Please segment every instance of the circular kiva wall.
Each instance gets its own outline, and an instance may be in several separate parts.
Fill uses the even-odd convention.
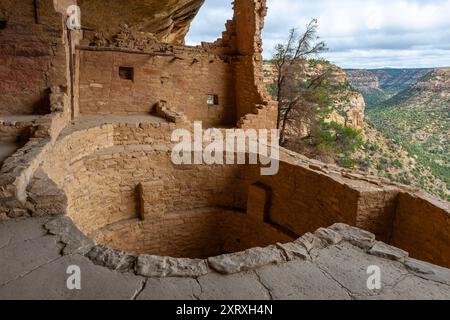
[[[250,177],[257,167],[233,165],[183,165],[179,166],[172,163],[170,146],[166,143],[154,144],[128,144],[114,136],[115,127],[91,129],[82,134],[78,132],[61,139],[53,149],[53,156],[42,167],[56,183],[63,188],[68,198],[67,213],[81,231],[101,244],[117,249],[137,254],[146,254],[179,257],[202,258],[291,240],[293,239],[264,222],[264,211],[257,215],[247,215],[248,189],[253,182]],[[81,139],[86,150],[79,150],[76,141]],[[113,132],[104,132],[106,128]]]

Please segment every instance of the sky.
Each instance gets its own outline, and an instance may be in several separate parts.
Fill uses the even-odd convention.
[[[409,68],[450,66],[450,0],[268,0],[268,14],[266,18],[263,39],[265,58],[270,58],[276,44],[285,42],[289,29],[294,27],[302,31],[311,19],[317,18],[319,23],[319,35],[326,44],[330,51],[320,56],[344,68],[377,68],[388,67]],[[231,19],[233,14],[230,0],[207,0],[193,22],[186,40],[187,44],[194,45],[204,41],[211,42],[220,37],[226,20]]]

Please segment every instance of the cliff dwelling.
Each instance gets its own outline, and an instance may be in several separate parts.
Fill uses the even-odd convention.
[[[311,232],[336,224],[332,233],[337,234],[348,227],[362,237],[348,235],[348,239],[367,252],[374,245],[375,237],[397,252],[409,252],[410,257],[450,268],[450,242],[449,205],[418,190],[379,178],[321,163],[282,149],[278,175],[261,177],[259,165],[176,165],[171,162],[172,132],[176,129],[192,130],[194,121],[201,121],[205,128],[276,129],[277,104],[268,93],[264,82],[261,34],[267,9],[265,0],[234,0],[234,17],[225,23],[224,31],[217,41],[196,46],[184,46],[184,37],[204,0],[143,0],[109,1],[107,7],[102,0],[60,0],[18,1],[2,0],[0,4],[0,165],[0,219],[7,229],[9,222],[40,218],[48,232],[66,244],[62,254],[80,254],[99,264],[116,270],[134,268],[136,259],[149,258],[145,275],[160,274],[149,257],[173,266],[193,263],[202,270],[215,267],[204,262],[207,258],[249,251],[265,263],[278,262],[267,258],[264,248],[280,259],[300,251],[284,246],[309,233],[310,244],[315,245]],[[81,11],[81,29],[69,30],[66,25],[68,5],[78,5]],[[73,225],[75,235],[67,235],[67,224]],[[111,256],[121,260],[120,266],[111,262]]]

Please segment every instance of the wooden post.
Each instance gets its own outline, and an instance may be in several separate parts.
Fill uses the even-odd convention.
[[[36,24],[40,24],[41,23],[40,10],[40,0],[34,0],[35,16],[35,20]]]
[[[144,192],[144,188],[142,183],[139,183],[136,187],[137,200],[138,214],[140,220],[143,221],[145,220],[145,209]]]
[[[75,99],[74,95],[75,77],[75,55],[73,51],[72,30],[71,30],[67,28],[67,32],[69,51],[69,56],[70,88],[70,104],[71,120],[75,120]]]

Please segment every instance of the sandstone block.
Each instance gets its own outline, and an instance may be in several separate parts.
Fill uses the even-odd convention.
[[[328,244],[333,245],[340,243],[342,240],[342,236],[336,232],[330,229],[322,228],[320,228],[313,234],[323,240],[325,240]]]
[[[299,244],[302,246],[309,252],[314,249],[320,249],[324,247],[325,246],[325,242],[321,239],[311,233],[307,233],[293,242]]]
[[[369,250],[373,246],[375,242],[375,235],[367,231],[341,223],[338,223],[328,228],[336,232],[342,236],[344,240],[345,240],[356,246],[365,250]]]
[[[253,248],[242,252],[214,257],[209,258],[208,261],[209,266],[216,271],[223,274],[231,274],[249,270],[253,270],[266,265],[280,263],[285,261],[280,250],[273,246],[270,246],[265,248]]]
[[[409,254],[405,251],[398,248],[393,247],[382,242],[376,242],[374,246],[369,250],[369,254],[377,256],[383,258],[389,259],[391,260],[404,262],[406,257],[407,258]]]
[[[147,255],[142,255],[137,258],[136,269],[137,274],[148,277],[198,277],[207,274],[209,271],[208,266],[205,260],[196,259],[176,258]]]
[[[295,259],[296,258],[306,259],[310,258],[308,252],[304,246],[298,243],[292,242],[290,243],[284,244],[278,243],[277,246],[280,249],[284,252],[288,260],[291,261]]]
[[[87,255],[95,264],[103,266],[113,270],[124,272],[133,271],[135,265],[136,257],[121,251],[116,250],[102,246],[95,246]]]

